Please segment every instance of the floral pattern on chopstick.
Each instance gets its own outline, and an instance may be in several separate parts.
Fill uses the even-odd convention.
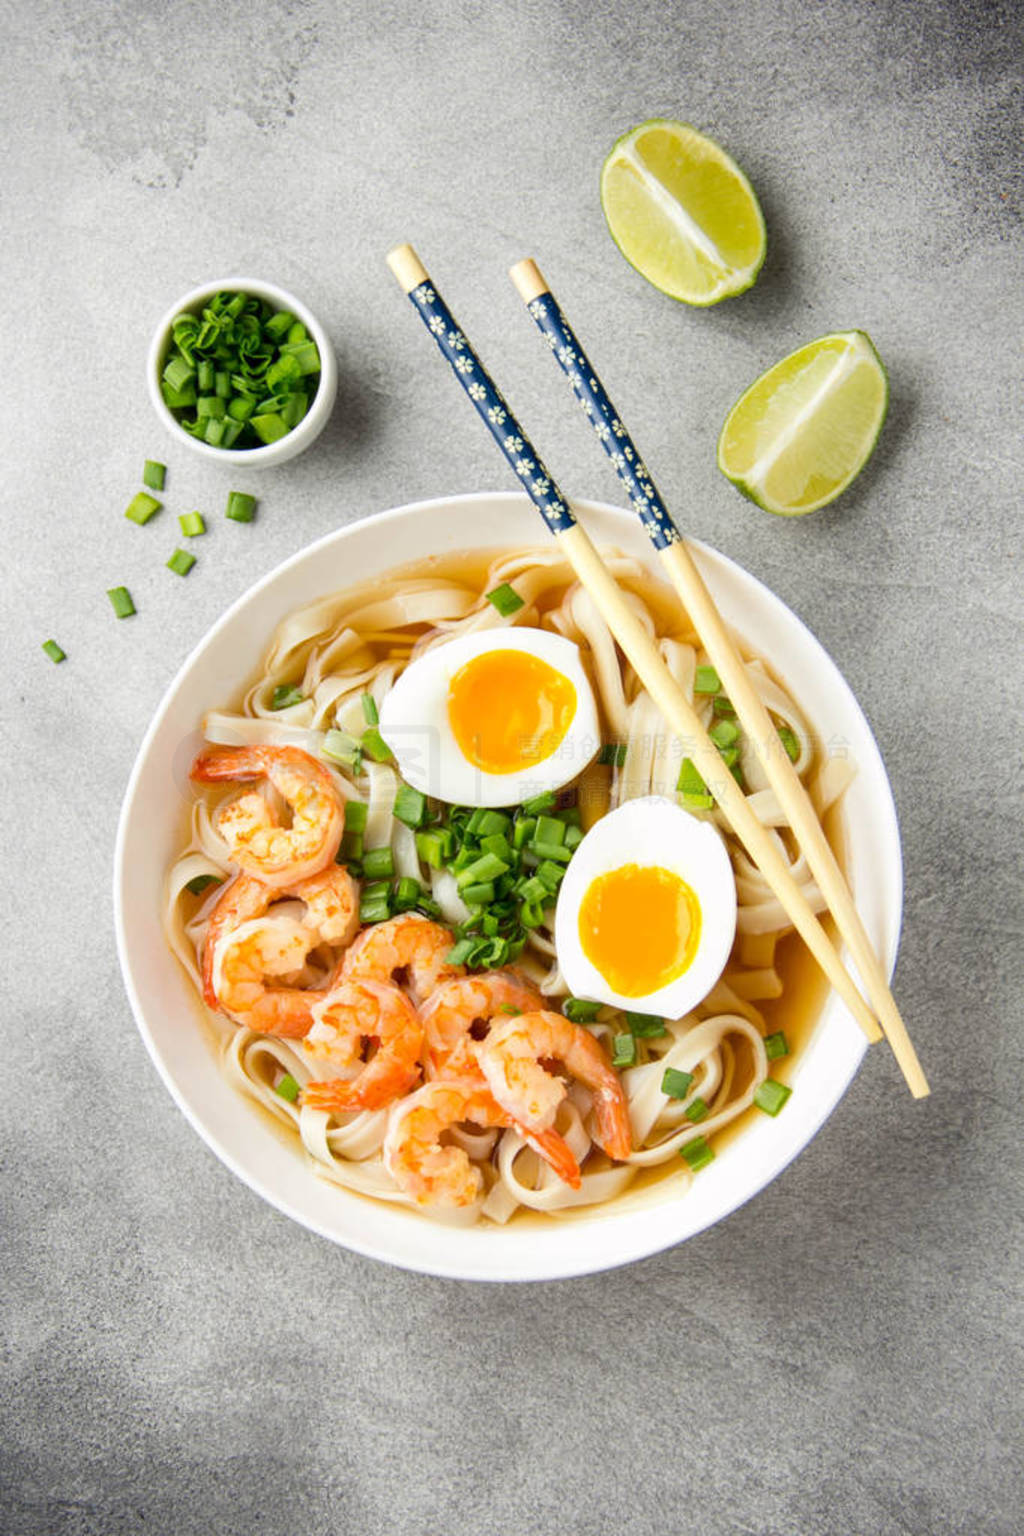
[[[662,549],[680,541],[681,536],[627,430],[619,417],[577,338],[552,294],[547,292],[530,302],[528,307],[550,348],[569,380],[583,410],[590,420],[592,428],[626,488],[631,502],[655,548]]]
[[[554,480],[432,283],[425,280],[408,295],[490,433],[553,533],[558,534],[575,527],[575,517]]]

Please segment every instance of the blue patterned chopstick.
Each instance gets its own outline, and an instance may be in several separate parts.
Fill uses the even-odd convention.
[[[559,488],[433,284],[429,277],[410,290],[408,296],[491,435],[553,533],[557,535],[576,526],[576,519]]]
[[[626,488],[631,502],[654,546],[659,551],[681,541],[680,533],[636,448],[635,444],[616,411],[578,339],[553,295],[546,290],[528,303],[529,310],[570,382],[580,404],[590,419],[593,429]]]

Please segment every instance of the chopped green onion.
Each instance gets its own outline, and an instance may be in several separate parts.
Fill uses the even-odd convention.
[[[335,862],[349,864],[361,862],[364,850],[364,839],[361,831],[354,831],[346,829],[343,834]],[[362,871],[360,866],[360,875]]]
[[[565,874],[564,868],[554,861],[545,859],[538,867],[536,877],[552,894],[556,892]]]
[[[740,733],[739,728],[732,719],[722,719],[715,722],[711,727],[708,733],[712,741],[720,748],[727,748],[731,746],[738,740]]]
[[[791,728],[785,725],[779,725],[777,729],[778,735],[790,760],[795,763],[800,756],[801,746],[798,738]]]
[[[461,889],[460,894],[468,906],[475,907],[480,907],[488,905],[495,899],[495,886],[490,880],[469,885]]]
[[[367,850],[363,858],[364,872],[368,879],[389,878],[394,875],[394,858],[391,846],[384,846]]]
[[[427,809],[426,798],[420,791],[407,784],[401,783],[397,792],[393,808],[393,815],[407,826],[414,829],[421,827],[425,818]]]
[[[167,562],[167,568],[182,577],[187,576],[196,561],[196,557],[188,552],[179,548],[174,551]]]
[[[288,330],[295,320],[294,315],[289,311],[283,310],[277,312],[266,321],[263,328],[266,334],[270,335],[274,340],[279,340],[287,336]]]
[[[369,882],[365,884],[361,893],[363,898],[371,901],[383,898],[390,899],[391,891],[391,879],[381,878]]]
[[[379,715],[376,703],[372,695],[368,693],[364,693],[361,697],[362,710],[366,723],[371,726],[376,726],[379,722]]]
[[[419,856],[426,864],[435,869],[442,869],[447,853],[447,849],[443,834],[439,829],[416,832],[416,845]]]
[[[194,387],[190,384],[179,390],[175,390],[167,382],[161,382],[161,391],[164,401],[170,410],[180,410],[196,405],[196,395]]]
[[[107,594],[117,618],[122,619],[134,615],[137,611],[127,588],[122,586],[108,589]]]
[[[597,758],[598,764],[620,768],[624,766],[627,754],[627,743],[604,743]]]
[[[530,846],[531,850],[541,859],[551,859],[563,863],[568,863],[572,856],[572,850],[559,843],[542,842],[535,839]]]
[[[178,393],[183,391],[195,382],[195,373],[183,356],[169,359],[162,373],[162,379],[171,391]]]
[[[200,394],[196,403],[196,410],[197,418],[219,420],[226,415],[226,407],[223,399],[214,394],[204,395]]]
[[[218,885],[223,883],[221,879],[209,874],[201,874],[186,882],[185,889],[194,895],[200,895],[212,885]]]
[[[667,1097],[678,1100],[685,1098],[693,1082],[693,1074],[688,1072],[673,1068],[667,1068],[662,1077],[661,1090]]]
[[[304,701],[305,696],[297,685],[280,684],[275,686],[271,699],[271,709],[275,711],[291,707]]]
[[[240,522],[251,522],[254,518],[257,502],[255,497],[246,493],[231,491],[228,496],[225,516],[228,518]]]
[[[753,1097],[754,1104],[771,1117],[776,1117],[792,1093],[791,1088],[771,1078],[766,1078],[755,1091]]]
[[[480,846],[482,851],[493,855],[511,866],[515,859],[515,852],[503,834],[495,833],[481,837]]]
[[[735,718],[736,712],[731,702],[726,696],[719,694],[713,699],[713,710],[716,716],[724,718]]]
[[[723,764],[731,769],[738,764],[739,758],[739,748],[735,746],[724,747],[719,749]]]
[[[125,511],[125,517],[142,526],[161,509],[162,503],[145,492],[138,492],[132,499]]]
[[[503,583],[486,595],[487,599],[502,616],[510,616],[524,606],[524,601],[509,583]]]
[[[395,904],[396,910],[407,910],[416,906],[423,892],[419,881],[411,877],[402,877],[397,883],[395,890]]]
[[[664,1017],[647,1015],[643,1013],[627,1011],[625,1017],[631,1033],[637,1038],[655,1038],[664,1036],[667,1032]]]
[[[489,809],[483,809],[481,814],[476,812],[471,820],[474,824],[473,831],[481,838],[497,835],[506,835],[512,823],[510,817],[505,813]]]
[[[789,1049],[785,1034],[781,1031],[777,1031],[765,1038],[764,1045],[767,1059],[772,1060],[778,1059],[789,1054]]]
[[[450,949],[445,958],[446,963],[453,966],[464,964],[475,947],[473,939],[464,938],[457,941],[455,945]]]
[[[365,894],[360,904],[360,922],[365,925],[385,920],[391,916],[390,903],[386,896],[376,896],[366,899]]]
[[[714,804],[714,797],[710,794],[702,777],[690,758],[684,757],[677,782],[677,791],[682,794],[686,806],[690,809],[710,809]]]
[[[535,846],[539,843],[561,845],[564,839],[566,828],[562,820],[542,815],[538,818],[533,841]]]
[[[637,1057],[637,1051],[636,1040],[632,1034],[621,1034],[613,1037],[613,1048],[611,1060],[614,1067],[627,1067],[635,1064]]]
[[[581,843],[585,834],[580,826],[574,825],[569,825],[566,830],[565,843],[565,847],[572,851]]]
[[[50,639],[42,643],[42,648],[52,662],[58,664],[66,658],[66,653],[55,640]]]
[[[707,1103],[702,1097],[698,1096],[687,1106],[684,1112],[687,1119],[694,1123],[698,1123],[708,1116],[709,1110]]]
[[[299,1083],[291,1074],[284,1073],[275,1086],[275,1092],[284,1099],[291,1103],[297,1102],[301,1091]]]
[[[375,762],[383,763],[389,760],[392,755],[376,726],[370,726],[363,733],[361,740],[362,751]]]
[[[721,692],[721,682],[715,668],[709,664],[696,667],[694,692],[699,695],[713,695]]]
[[[337,729],[331,729],[326,732],[322,746],[322,750],[325,756],[347,768],[353,773],[358,773],[361,767],[362,751],[360,744],[356,739],[347,733]]]
[[[457,877],[457,883],[460,889],[475,882],[493,880],[507,872],[509,865],[491,853],[486,853],[463,868]]]
[[[715,1152],[702,1135],[695,1138],[680,1148],[680,1154],[694,1173],[698,1172],[714,1160]]]
[[[298,364],[300,373],[304,375],[319,371],[321,366],[319,354],[315,342],[304,340],[296,343],[286,343],[281,349],[283,355],[293,357]]]
[[[158,461],[147,460],[144,465],[143,476],[143,483],[151,489],[163,490],[165,485],[166,466]]]
[[[204,518],[200,512],[194,511],[179,515],[179,524],[182,534],[187,537],[194,537],[204,534],[206,530]]]
[[[562,1012],[570,1021],[581,1024],[595,1022],[602,1006],[600,1002],[573,997],[567,997],[562,1004]]]
[[[364,802],[358,800],[350,799],[345,801],[344,824],[345,832],[360,833],[365,831],[368,817],[368,805]]]
[[[198,364],[197,375],[197,382],[199,390],[207,394],[214,389],[215,373],[213,362],[205,359]]]
[[[553,792],[547,791],[523,803],[522,810],[526,816],[539,816],[555,808],[558,800]]]
[[[539,905],[542,907],[550,901],[553,893],[550,887],[542,880],[537,875],[526,880],[518,893],[522,901],[533,906]]]
[[[516,821],[513,833],[513,845],[515,849],[520,850],[529,842],[533,835],[536,825],[536,819],[531,817],[522,817]]]

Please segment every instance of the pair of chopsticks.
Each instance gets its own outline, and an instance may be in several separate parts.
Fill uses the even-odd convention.
[[[871,1006],[866,1003],[771,837],[752,811],[688,699],[673,678],[658,649],[626,602],[597,550],[445,304],[411,245],[400,245],[387,255],[388,266],[417,310],[484,423],[541,514],[622,650],[674,733],[686,740],[689,756],[733,829],[762,873],[814,957],[870,1041],[881,1039],[878,1018],[914,1097],[924,1097],[930,1090],[884,974],[809,798],[748,675],[707,588],[645,466],[579,342],[534,262],[522,261],[511,269],[511,278],[550,345],[626,487],[632,503],[692,621],[755,750],[858,969]]]

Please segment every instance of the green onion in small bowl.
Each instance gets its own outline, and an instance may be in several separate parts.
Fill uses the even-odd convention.
[[[231,277],[190,290],[166,313],[152,340],[147,363],[147,382],[154,409],[172,435],[202,455],[225,464],[277,465],[295,456],[314,441],[328,420],[337,392],[337,365],[328,337],[317,319],[295,295],[270,283],[246,277]]]

